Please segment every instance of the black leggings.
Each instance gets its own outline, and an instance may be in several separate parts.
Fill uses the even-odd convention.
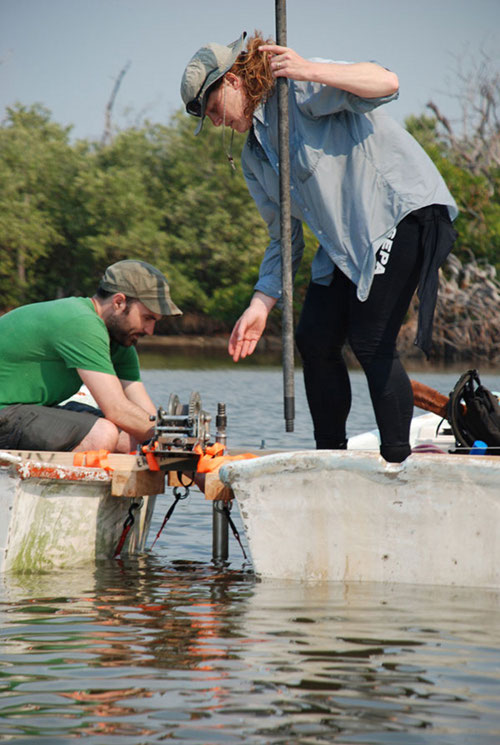
[[[413,396],[410,381],[399,358],[396,348],[396,339],[419,280],[423,257],[420,245],[420,230],[418,222],[410,215],[399,224],[389,251],[378,251],[379,273],[375,274],[369,297],[362,303],[356,297],[356,287],[336,266],[333,279],[329,287],[310,283],[296,333],[296,340],[303,362],[305,388],[314,426],[314,435],[317,449],[341,449],[347,447],[346,422],[351,404],[351,389],[348,372],[342,353],[343,345],[348,341],[367,378],[372,403],[381,438],[381,454],[388,461],[401,463],[410,453],[409,432],[413,409]]]

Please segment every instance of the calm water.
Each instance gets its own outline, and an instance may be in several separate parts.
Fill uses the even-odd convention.
[[[162,743],[320,745],[324,743],[378,745],[498,745],[500,741],[500,592],[468,589],[333,583],[307,586],[299,583],[257,582],[236,541],[230,540],[230,561],[221,566],[211,562],[211,508],[196,491],[178,507],[153,551],[139,557],[38,576],[1,579],[0,740],[61,745],[81,738],[90,745]],[[229,441],[235,446],[256,448],[264,438],[267,447],[311,447],[311,432],[300,375],[296,385],[297,415],[294,433],[285,433],[282,412],[282,378],[279,369],[229,368],[204,370],[146,370],[144,378],[156,401],[165,405],[172,391],[184,402],[192,390],[200,391],[204,408],[214,413],[218,400],[227,403]],[[353,373],[354,403],[348,429],[351,435],[374,426],[363,376]],[[458,373],[422,373],[411,375],[446,394],[452,389]],[[173,498],[169,493],[160,498],[150,536],[150,545]],[[500,375],[482,375],[489,388],[500,389]]]

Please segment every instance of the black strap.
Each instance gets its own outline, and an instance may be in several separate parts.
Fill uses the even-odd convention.
[[[245,560],[247,560],[247,556],[241,541],[239,533],[230,515],[230,509],[226,503],[223,508],[223,511],[225,515],[231,528],[233,535],[239,543],[241,549]]]
[[[127,517],[124,522],[123,529],[122,533],[114,553],[113,558],[115,558],[120,555],[122,549],[125,542],[127,536],[135,521],[135,518],[133,513],[135,509],[140,509],[142,505],[134,502],[130,505]]]
[[[183,493],[179,491],[179,487],[175,486],[173,489],[174,501],[167,512],[160,528],[152,544],[151,549],[152,550],[163,530],[163,529],[173,513],[175,508],[179,501],[186,499],[189,495],[189,487],[184,485],[185,490]]]
[[[473,444],[475,439],[470,433],[466,427],[463,413],[463,402],[464,392],[467,387],[472,390],[472,382],[477,376],[477,370],[467,370],[459,379],[449,397],[448,409],[449,419],[456,442],[457,446],[461,448],[470,448]]]

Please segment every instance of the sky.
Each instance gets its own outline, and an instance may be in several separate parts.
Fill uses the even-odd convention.
[[[26,106],[39,102],[51,111],[53,120],[72,129],[72,138],[100,139],[104,129],[106,105],[121,70],[129,63],[113,108],[113,124],[120,129],[140,124],[145,118],[152,122],[166,124],[182,104],[178,87],[187,62],[200,46],[210,41],[228,44],[244,31],[262,30],[265,36],[275,36],[275,0],[0,0],[0,121],[5,120],[6,108],[18,102]],[[460,106],[457,72],[461,68],[471,71],[484,52],[500,67],[500,0],[297,0],[286,0],[288,45],[305,57],[319,57],[350,61],[375,60],[399,74],[400,100],[390,104],[392,115],[403,124],[406,116],[423,113],[428,100],[432,98],[451,120],[458,118]]]

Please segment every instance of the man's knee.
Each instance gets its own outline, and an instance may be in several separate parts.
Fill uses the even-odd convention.
[[[109,420],[104,418],[98,418],[90,430],[81,442],[74,449],[74,451],[95,450],[104,449],[115,453],[120,433],[118,427]]]

